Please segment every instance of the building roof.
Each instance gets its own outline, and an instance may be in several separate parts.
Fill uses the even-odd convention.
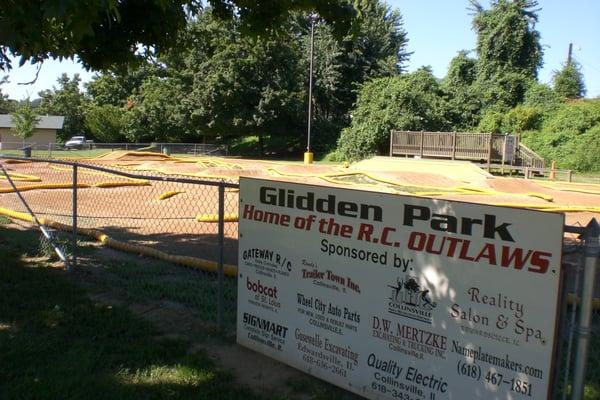
[[[64,116],[47,116],[40,116],[38,124],[36,128],[39,129],[62,129],[64,122]],[[13,128],[15,127],[10,114],[0,114],[0,128]]]

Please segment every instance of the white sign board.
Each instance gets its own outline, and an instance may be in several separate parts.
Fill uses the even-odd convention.
[[[547,399],[552,373],[561,258],[563,215],[526,210],[244,178],[240,180],[239,262],[237,338],[238,343],[371,399]]]

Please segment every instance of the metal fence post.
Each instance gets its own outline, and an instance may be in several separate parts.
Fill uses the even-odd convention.
[[[575,363],[572,400],[583,400],[586,368],[589,346],[589,341],[591,334],[591,320],[593,309],[593,299],[596,269],[600,263],[600,226],[594,217],[587,226],[585,232],[585,243],[584,247],[585,257],[585,265],[582,294],[580,319],[578,329],[578,344]]]
[[[73,164],[73,174],[72,179],[73,183],[72,190],[72,246],[72,257],[71,268],[75,268],[77,265],[77,222],[78,210],[77,204],[78,190],[78,168],[77,164]]]
[[[573,303],[569,321],[568,322],[568,332],[567,347],[566,354],[567,352],[566,360],[564,361],[565,369],[564,367],[562,394],[561,399],[567,400],[567,389],[569,381],[570,373],[571,360],[573,352],[573,344],[576,325],[576,317],[578,306],[576,299],[579,286],[580,276],[584,266],[584,254],[582,249],[578,250],[578,254],[575,273],[574,284],[573,286],[575,291],[573,294],[575,300]]]
[[[560,280],[562,283],[562,289],[560,295],[560,300],[559,304],[560,308],[560,319],[558,325],[557,335],[556,337],[557,349],[555,359],[556,360],[554,368],[553,377],[554,382],[559,382],[561,378],[560,360],[563,360],[563,343],[569,329],[566,316],[567,316],[568,306],[568,288],[566,282],[567,273],[565,269],[564,258],[564,250],[563,252],[563,257],[561,260],[561,271]],[[557,385],[554,385],[551,391],[552,395],[552,399],[558,399],[560,394],[560,390],[557,390]]]
[[[218,300],[217,321],[218,329],[222,330],[224,326],[223,322],[224,308],[224,207],[225,187],[222,182],[218,187],[219,198],[218,221]]]

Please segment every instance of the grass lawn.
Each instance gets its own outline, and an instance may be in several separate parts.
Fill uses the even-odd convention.
[[[574,173],[573,176],[572,180],[573,182],[584,183],[591,183],[600,184],[600,172],[589,172],[587,173]]]
[[[2,296],[0,303],[0,399],[221,399],[282,398],[282,394],[268,391],[265,397],[235,384],[232,374],[216,367],[211,358],[201,351],[190,352],[190,343],[183,339],[165,338],[164,332],[159,332],[148,322],[139,318],[124,308],[93,302],[61,271],[50,268],[44,259],[35,257],[40,251],[35,244],[39,241],[39,233],[6,228],[9,219],[0,217],[0,288]],[[101,288],[106,286],[126,293],[134,301],[162,300],[190,307],[202,318],[210,321],[214,298],[211,282],[192,276],[198,273],[157,261],[141,260],[135,255],[124,254],[112,259],[99,255],[100,250],[86,247],[79,255],[93,257],[106,266],[107,275],[86,278],[86,282]],[[292,392],[313,400],[340,399],[356,399],[354,395],[306,375],[300,375],[285,382]],[[591,342],[585,400],[600,400],[599,374],[600,340],[596,330]],[[594,321],[599,322],[600,314],[596,314]],[[250,370],[257,366],[247,365]]]
[[[38,237],[38,233],[9,229],[0,224],[0,285],[2,296],[0,303],[0,399],[147,399],[171,398],[178,399],[251,399],[259,397],[233,384],[231,374],[217,368],[203,352],[188,353],[188,344],[184,340],[162,339],[150,324],[134,316],[126,309],[92,302],[58,271],[50,268],[38,258],[23,260],[32,255],[26,246]]]
[[[48,158],[71,159],[91,158],[99,156],[111,151],[106,149],[94,149],[90,150],[54,150],[51,152],[47,150],[32,150],[32,157],[39,158]],[[3,154],[13,156],[23,157],[23,152],[20,150],[0,150],[0,154]]]

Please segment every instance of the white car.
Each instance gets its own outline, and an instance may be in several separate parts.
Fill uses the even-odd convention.
[[[83,147],[86,142],[86,140],[84,136],[73,136],[66,142],[64,146],[68,149],[79,149],[83,148]]]

